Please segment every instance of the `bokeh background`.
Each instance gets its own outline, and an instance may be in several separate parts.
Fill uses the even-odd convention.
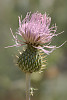
[[[63,42],[67,40],[67,0],[0,0],[0,100],[25,100],[25,73],[22,72],[16,65],[16,60],[15,55],[18,54],[18,49],[19,49],[21,52],[23,48],[17,48],[16,47],[5,49],[4,47],[9,45],[13,45],[14,43],[12,40],[12,36],[10,31],[10,27],[11,27],[15,35],[16,29],[18,29],[18,16],[21,16],[22,14],[23,18],[24,18],[27,12],[31,11],[32,13],[38,11],[42,13],[42,14],[46,12],[52,17],[52,21],[51,25],[54,23],[56,23],[58,27],[57,33],[64,31],[64,33],[55,38],[53,38],[52,43],[54,45],[60,46]],[[37,89],[39,89],[34,91],[34,96],[30,98],[33,100],[67,100],[67,43],[58,49],[48,56],[47,67],[45,71],[44,69],[44,72],[40,74],[38,73],[33,73],[31,77],[31,84],[33,88]]]

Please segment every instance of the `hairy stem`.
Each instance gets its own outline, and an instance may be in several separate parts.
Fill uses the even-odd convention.
[[[31,73],[26,73],[26,100],[30,100],[30,79]]]

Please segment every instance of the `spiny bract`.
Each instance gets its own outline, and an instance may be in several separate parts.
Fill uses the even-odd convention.
[[[37,49],[29,45],[28,45],[25,51],[23,51],[22,55],[21,53],[18,59],[17,65],[18,64],[22,71],[27,72],[31,72],[29,73],[40,71],[41,72],[44,67],[45,70],[46,61],[43,59],[45,58],[47,57],[45,55],[40,52],[41,51]],[[42,54],[43,56],[43,57],[42,59]]]

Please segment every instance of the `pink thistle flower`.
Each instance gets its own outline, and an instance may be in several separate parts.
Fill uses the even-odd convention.
[[[19,27],[18,32],[16,32],[17,35],[15,36],[14,36],[12,31],[10,28],[13,37],[15,41],[16,44],[15,45],[6,47],[6,48],[10,47],[14,47],[14,46],[18,47],[24,45],[29,44],[35,48],[40,49],[41,49],[47,54],[51,53],[53,51],[57,48],[61,47],[66,41],[61,45],[59,47],[53,46],[50,45],[51,41],[54,36],[58,36],[59,34],[63,33],[63,32],[56,34],[55,34],[57,30],[57,28],[56,24],[51,27],[50,28],[51,21],[51,17],[49,17],[46,13],[42,15],[42,14],[38,12],[31,14],[31,12],[28,12],[26,16],[23,20],[22,22],[21,20],[22,16],[21,19],[19,16]],[[18,35],[19,35],[23,38],[24,38],[25,41],[18,40],[17,36]],[[44,49],[44,48],[48,48],[52,50],[49,51]]]

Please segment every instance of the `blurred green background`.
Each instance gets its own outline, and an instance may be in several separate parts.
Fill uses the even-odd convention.
[[[52,23],[50,24],[56,23],[58,27],[57,33],[63,31],[65,32],[52,40],[52,44],[55,45],[59,46],[60,45],[65,41],[67,40],[67,0],[0,0],[0,100],[25,100],[25,73],[22,72],[16,65],[16,59],[15,55],[18,54],[18,49],[21,51],[22,51],[23,47],[17,48],[16,47],[5,49],[4,47],[9,45],[13,45],[14,43],[12,40],[12,36],[10,30],[10,26],[15,34],[16,30],[17,28],[18,30],[18,16],[22,15],[23,17],[24,18],[27,12],[31,11],[32,13],[38,11],[42,13],[42,14],[46,12],[52,17]],[[41,74],[37,73],[33,73],[31,77],[31,84],[35,89],[39,89],[35,91],[34,92],[34,96],[30,98],[32,98],[32,100],[67,100],[67,43],[61,47],[48,56],[48,58],[47,69],[42,73]]]

